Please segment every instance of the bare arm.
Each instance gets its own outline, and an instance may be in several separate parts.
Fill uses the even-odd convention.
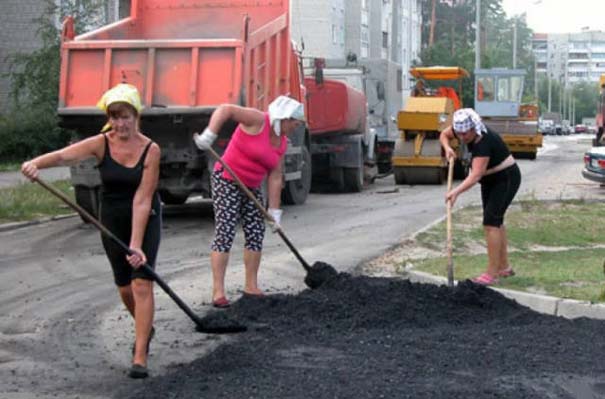
[[[446,201],[450,199],[453,205],[458,195],[466,191],[476,184],[482,178],[486,171],[489,160],[489,157],[475,157],[472,161],[471,171],[467,177],[455,188],[446,194]]]
[[[230,104],[222,104],[213,113],[208,124],[208,128],[213,132],[217,134],[227,120],[231,119],[238,123],[246,133],[254,135],[260,133],[265,119],[264,113],[263,112],[253,108],[247,108]]]
[[[138,266],[147,262],[146,258],[141,249],[146,228],[151,210],[153,195],[157,188],[159,177],[160,155],[160,149],[158,145],[153,143],[150,147],[145,160],[143,175],[140,183],[133,200],[132,223],[132,229],[129,247],[143,254],[142,262],[133,261],[129,256],[129,261],[134,266]]]
[[[31,160],[27,161],[22,164],[21,170],[24,175],[31,179],[38,176],[38,170],[52,167],[72,164],[91,157],[95,157],[99,160],[101,157],[103,149],[103,136],[99,134],[55,151],[41,155]]]
[[[439,140],[445,152],[446,159],[456,159],[456,154],[450,145],[450,140],[454,139],[455,137],[453,130],[451,126],[443,130],[440,134]]]

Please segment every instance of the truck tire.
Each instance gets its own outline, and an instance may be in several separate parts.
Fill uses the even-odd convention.
[[[300,205],[305,202],[309,193],[311,186],[312,169],[311,168],[311,157],[308,148],[302,145],[301,179],[286,182],[284,189],[282,192],[282,199],[285,205]]]
[[[347,167],[343,168],[343,174],[345,190],[349,192],[353,192],[355,193],[363,191],[364,179],[364,170],[363,166],[361,167]]]
[[[82,208],[94,217],[98,219],[99,218],[100,200],[100,187],[89,187],[81,185],[77,185],[74,187],[75,197],[76,203]],[[84,223],[90,223],[81,215],[80,216]]]
[[[164,204],[171,205],[181,205],[185,203],[189,195],[190,194],[177,194],[164,190],[160,190],[159,193],[161,199]]]

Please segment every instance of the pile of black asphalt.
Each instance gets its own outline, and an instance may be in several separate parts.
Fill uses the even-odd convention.
[[[605,396],[605,322],[584,318],[572,320],[539,314],[508,299],[494,291],[467,281],[453,288],[413,283],[403,280],[387,278],[356,277],[341,273],[314,290],[306,290],[296,295],[270,295],[262,298],[242,297],[226,312],[249,327],[248,332],[237,335],[211,353],[188,364],[175,366],[168,375],[155,375],[136,387],[131,385],[120,393],[119,397],[142,398],[446,398],[595,398]]]

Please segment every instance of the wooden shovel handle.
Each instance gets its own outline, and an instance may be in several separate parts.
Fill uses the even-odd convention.
[[[451,200],[448,200],[446,205],[447,209],[447,219],[446,223],[447,237],[447,264],[448,286],[452,287],[454,283],[453,266],[453,258],[452,253],[453,249],[452,236],[452,207]],[[447,187],[447,193],[452,189],[453,172],[455,160],[453,158],[449,160],[448,166]]]

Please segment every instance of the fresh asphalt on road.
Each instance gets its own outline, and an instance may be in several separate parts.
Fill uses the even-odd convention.
[[[119,304],[96,231],[81,225],[76,217],[66,220],[0,233],[0,333],[0,397],[14,398],[55,396],[88,398],[107,397],[98,388],[111,389],[117,378],[122,378],[130,360],[131,322]],[[312,195],[305,206],[285,208],[284,228],[303,256],[310,262],[321,260],[336,266],[339,271],[355,272],[357,265],[376,257],[423,227],[444,215],[443,187],[425,187],[393,186],[392,177],[381,180],[358,195]],[[168,208],[158,269],[176,291],[197,311],[207,311],[210,285],[208,251],[213,228],[208,208],[191,206],[180,210]],[[565,137],[548,137],[537,161],[519,161],[524,179],[519,199],[528,198],[551,200],[581,198],[604,200],[604,191],[597,185],[581,178],[583,150],[588,146],[589,137],[569,136]],[[191,322],[163,294],[157,293],[156,327],[159,333],[152,347],[151,367],[154,375],[166,374],[174,365],[198,359],[224,342],[226,338],[192,334]],[[304,289],[302,268],[276,236],[268,235],[260,277],[269,294],[297,293]],[[234,251],[227,278],[230,298],[237,299],[242,280],[241,251]],[[460,198],[458,206],[479,202],[479,191],[475,189]],[[234,245],[241,249],[241,236]]]

